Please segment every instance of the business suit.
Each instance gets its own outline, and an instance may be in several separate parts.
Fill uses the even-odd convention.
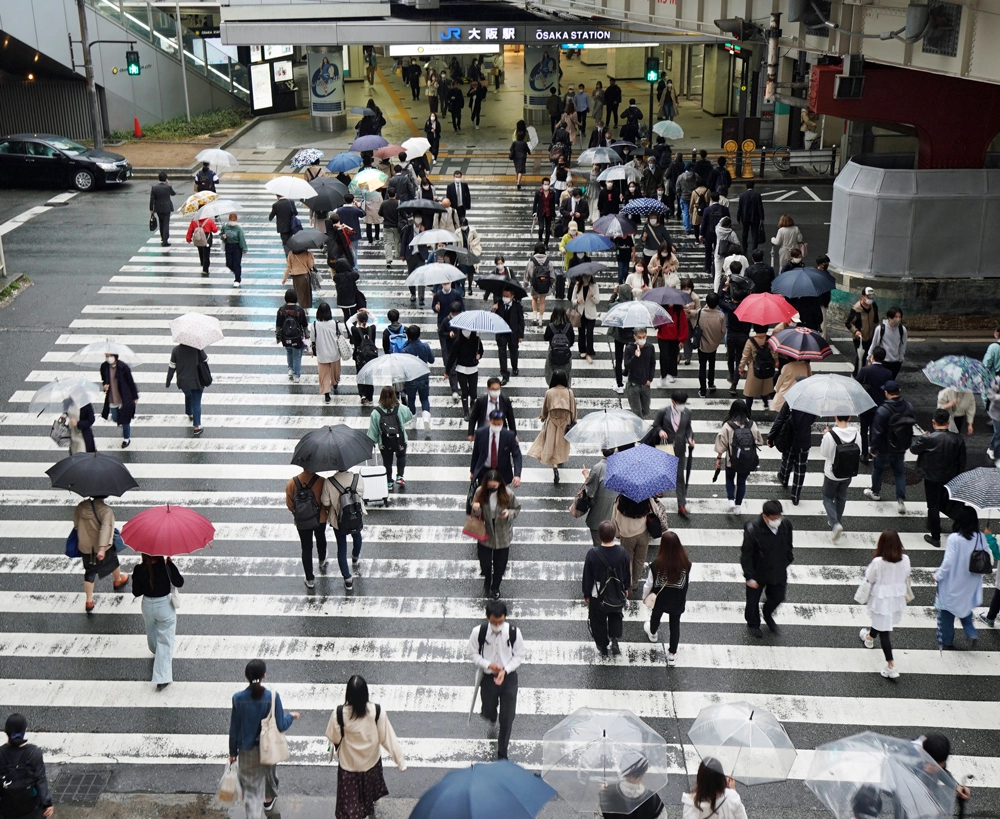
[[[520,477],[522,469],[522,456],[518,442],[514,433],[506,429],[501,429],[498,442],[498,448],[497,469],[506,484],[511,484],[515,476]],[[490,468],[490,427],[486,426],[476,431],[471,461],[472,467],[470,471],[477,481],[481,480],[483,473]]]
[[[489,413],[495,408],[487,393],[478,397],[473,405],[468,426],[468,436],[473,438],[479,429],[489,424]],[[498,403],[499,409],[504,415],[503,427],[510,430],[515,436],[517,435],[516,422],[512,403],[505,394],[501,393]]]
[[[279,198],[272,206],[268,219],[271,221],[276,221],[276,229],[282,241],[285,246],[292,235],[292,217],[296,215],[296,210],[294,204],[290,199],[284,198]]]
[[[471,207],[471,193],[468,183],[462,182],[457,185],[453,182],[448,185],[446,191],[446,196],[450,201],[452,206],[458,213],[459,219],[464,218],[469,207]]]
[[[677,425],[675,429],[672,416],[672,406],[670,405],[656,412],[652,427],[643,442],[651,446],[665,444],[673,446],[673,454],[678,458],[676,480],[676,492],[678,508],[686,507],[686,481],[685,476],[688,444],[693,438],[692,415],[691,410],[685,406],[681,408]],[[661,431],[666,434],[665,440],[660,436]]]
[[[496,308],[496,315],[503,319],[511,328],[511,333],[502,333],[496,335],[501,376],[505,384],[509,374],[507,363],[508,350],[511,364],[514,374],[518,375],[519,345],[524,338],[525,328],[524,312],[520,301],[512,300],[510,304],[506,304],[501,300]]]
[[[169,227],[170,217],[174,207],[171,197],[177,194],[168,182],[158,182],[152,186],[150,194],[150,203],[149,207],[151,214],[156,214],[162,246],[167,246],[169,238]]]
[[[742,227],[742,245],[747,255],[759,246],[765,215],[762,197],[755,189],[749,189],[739,196],[737,208],[737,221]]]
[[[584,232],[586,222],[589,217],[589,204],[585,196],[577,198],[571,196],[566,198],[561,208],[565,223],[568,225],[568,221],[576,221],[580,232]]]

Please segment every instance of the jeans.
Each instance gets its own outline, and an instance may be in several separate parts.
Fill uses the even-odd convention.
[[[293,346],[285,348],[287,363],[289,369],[293,372],[295,377],[299,378],[301,374],[302,348]]]
[[[609,639],[621,639],[623,632],[623,612],[605,612],[597,601],[590,600],[588,618],[592,636],[598,648],[606,651],[609,644]]]
[[[404,390],[405,392],[406,403],[412,413],[417,414],[416,402],[418,395],[422,410],[426,412],[430,412],[429,390],[430,386],[429,375],[426,375],[406,383]]]
[[[699,349],[698,351],[699,373],[699,388],[701,392],[705,392],[708,387],[715,388],[715,376],[716,352],[705,352]]]
[[[183,391],[185,398],[185,413],[192,418],[193,427],[201,427],[201,411],[203,390],[192,390],[184,389]]]
[[[380,451],[385,468],[388,481],[392,482],[392,475],[393,459],[395,455],[397,469],[396,472],[397,477],[403,477],[405,471],[406,461],[406,448],[404,447],[398,451],[386,449],[380,449]]]
[[[338,550],[338,562],[342,577],[346,579],[351,577],[350,566],[347,559],[347,541],[348,533],[339,528],[334,529]],[[362,536],[361,529],[350,533],[353,543],[352,557],[356,559],[360,557],[362,546]]]
[[[317,557],[321,564],[327,559],[327,553],[326,524],[324,523],[314,529],[298,529],[301,546],[301,555],[305,578],[310,581],[314,580],[312,553],[313,549],[313,536],[315,535]]]
[[[509,548],[493,549],[483,543],[478,543],[477,549],[480,566],[484,579],[484,594],[497,593],[499,591],[509,558]]]
[[[399,259],[401,255],[400,246],[400,229],[397,227],[384,227],[384,252],[386,263],[391,262]]]
[[[841,523],[846,505],[848,490],[852,480],[834,480],[824,477],[822,488],[822,502],[827,515],[831,530],[836,524]]]
[[[906,495],[906,488],[904,468],[904,452],[881,452],[873,457],[872,486],[872,492],[879,496],[882,484],[882,474],[887,465],[893,470],[895,479],[896,499],[905,501]]]
[[[680,199],[680,207],[682,220],[685,232],[689,232],[691,228],[690,201],[682,196]]]
[[[496,722],[499,716],[499,726],[497,759],[506,759],[508,755],[508,748],[513,722],[516,716],[516,708],[518,689],[517,671],[506,674],[502,685],[497,685],[493,676],[489,673],[484,676],[480,691],[482,704],[481,715],[491,722]]]
[[[737,505],[741,505],[745,496],[747,478],[747,474],[737,473],[735,469],[726,465],[725,470],[727,499]]]
[[[786,583],[773,584],[769,583],[765,584],[758,581],[758,588],[755,589],[745,585],[746,593],[745,620],[749,626],[759,628],[761,620],[760,602],[762,595],[766,595],[766,600],[763,606],[763,614],[766,621],[785,599]]]
[[[162,597],[142,596],[142,614],[146,630],[148,648],[155,656],[153,667],[152,682],[156,684],[172,682],[172,657],[176,626],[176,614],[170,594]]]
[[[669,613],[655,606],[651,613],[650,624],[650,630],[655,635],[657,632],[663,615],[668,614],[669,620],[669,636],[668,653],[672,654],[676,654],[679,642],[681,612],[675,611]]]
[[[937,634],[939,644],[950,647],[954,643],[956,615],[946,610],[940,609],[937,614]],[[966,637],[971,640],[978,638],[978,633],[974,625],[974,614],[970,612],[966,617],[959,618]]]
[[[514,338],[513,334],[500,334],[496,336],[501,375],[507,375],[508,371],[507,360],[509,351],[511,365],[515,372],[518,368],[519,349],[518,351],[518,339]]]
[[[579,336],[579,352],[592,356],[596,356],[596,351],[594,345],[594,332],[596,323],[596,319],[589,319],[584,316],[581,320],[581,324]]]
[[[619,259],[617,262],[618,285],[624,283],[628,275],[630,263],[628,259],[623,260]]]
[[[660,356],[660,374],[662,379],[668,374],[676,377],[678,369],[679,342],[675,340],[670,340],[658,339],[659,352]]]
[[[111,420],[118,425],[119,422],[120,408],[116,407],[111,407],[110,410]],[[122,435],[124,440],[130,439],[130,423],[121,424],[122,428]]]
[[[224,243],[225,257],[226,266],[234,275],[235,282],[241,282],[242,264],[242,251],[239,243]]]
[[[646,418],[650,409],[650,387],[645,384],[637,384],[630,381],[626,389],[626,396],[629,404],[630,410],[641,418]]]
[[[1000,421],[992,421],[993,431],[993,435],[989,447],[993,451],[995,455],[1000,447]]]

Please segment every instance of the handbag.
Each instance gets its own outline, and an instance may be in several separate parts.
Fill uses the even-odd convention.
[[[580,518],[586,515],[592,507],[593,500],[586,494],[584,485],[580,487],[574,498],[569,509],[570,514],[575,518]]]
[[[318,291],[322,289],[321,279],[318,270],[314,267],[309,270],[309,276],[311,289],[314,291]]]
[[[149,231],[152,232],[156,231],[158,225],[157,221],[157,217],[155,213],[152,213],[149,218]]]
[[[78,530],[74,527],[65,542],[65,555],[69,558],[77,558],[82,557],[82,553],[78,547]]]
[[[650,499],[650,511],[646,518],[646,527],[650,538],[657,539],[661,538],[664,532],[668,530],[669,526],[666,511],[658,501],[654,499]]]
[[[359,310],[367,308],[368,305],[366,296],[362,291],[358,290],[356,292],[356,306]]]
[[[915,596],[913,591],[910,577],[908,576],[906,579],[906,589],[904,597],[906,603],[914,602]]]
[[[808,253],[809,246],[807,242],[803,241],[804,242],[800,242],[798,246],[802,254],[804,260]]]
[[[570,307],[566,312],[567,318],[570,324],[575,328],[580,328],[582,324],[582,314],[575,308]]]
[[[71,430],[64,416],[60,416],[53,423],[50,430],[49,436],[59,447],[65,448],[70,446],[71,438]]]
[[[867,603],[871,595],[872,583],[865,578],[860,583],[854,595],[854,600],[858,603],[863,605]]]
[[[271,708],[268,715],[261,722],[259,749],[259,759],[261,765],[272,766],[288,759],[290,755],[286,739],[278,728],[275,715],[276,693],[272,688]]]
[[[170,596],[172,605],[175,610],[179,610],[181,606],[180,596],[179,589],[171,583]]]
[[[991,573],[993,569],[991,556],[985,548],[978,548],[984,543],[985,538],[979,533],[976,544],[969,558],[969,572],[973,574],[980,574],[982,575]]]
[[[341,333],[340,330],[339,322],[335,322],[335,326],[337,345],[342,359],[350,359],[353,355],[353,349],[347,336]]]
[[[207,360],[199,361],[198,368],[198,379],[203,389],[212,385],[213,381],[212,375]]]
[[[478,486],[477,480],[474,477],[470,482],[467,493],[466,504],[466,514],[467,516],[472,514],[472,505]]]
[[[463,527],[462,534],[481,542],[488,539],[484,520],[473,514],[469,514]]]

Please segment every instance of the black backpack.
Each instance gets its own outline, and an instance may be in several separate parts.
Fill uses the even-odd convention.
[[[738,474],[747,475],[756,470],[759,464],[758,448],[751,427],[742,427],[729,423],[733,431],[729,452],[730,459],[734,469]]]
[[[704,194],[700,194],[696,200],[694,208],[696,214],[701,217],[708,206],[710,199],[707,189]]]
[[[295,311],[289,311],[285,308],[284,315],[281,327],[281,340],[287,346],[292,346],[301,341],[303,336],[302,329]]]
[[[478,649],[481,657],[483,654],[489,624],[485,623],[480,626],[478,637]],[[512,651],[517,637],[517,630],[514,625],[510,625],[508,637],[508,644]]]
[[[335,477],[333,481],[340,495],[340,505],[338,515],[338,529],[343,532],[348,533],[360,531],[363,525],[363,504],[361,496],[357,490],[359,476],[355,473],[351,483],[348,487],[342,487]]]
[[[895,452],[905,452],[913,443],[913,426],[917,423],[908,404],[903,409],[891,414],[887,420],[887,439],[889,450]]]
[[[572,353],[567,330],[567,325],[562,325],[558,327],[553,326],[553,335],[550,344],[550,351],[549,355],[551,364],[557,367],[566,365],[571,361]]]
[[[861,451],[857,441],[845,442],[831,430],[828,434],[835,440],[835,454],[830,468],[835,478],[843,480],[852,478],[858,475],[859,471]]]
[[[730,276],[730,297],[735,303],[739,303],[753,292],[754,286],[753,282],[744,276],[736,275]]]
[[[398,452],[404,448],[404,442],[402,426],[399,419],[398,406],[390,411],[380,407],[376,408],[379,415],[379,430],[381,438],[381,448],[393,452]]]
[[[607,575],[603,584],[594,584],[597,586],[596,599],[603,611],[611,613],[622,613],[627,604],[627,599],[624,585],[616,570],[609,565],[601,552],[599,547],[592,547],[593,551],[597,553],[599,558],[608,570]]]
[[[752,369],[755,377],[762,380],[768,380],[773,379],[776,373],[776,369],[772,355],[771,355],[766,343],[762,346],[757,344],[753,337],[748,339],[756,351],[756,355],[754,356]],[[767,353],[762,356],[762,352]]]
[[[28,745],[13,750],[10,746],[3,746],[0,750],[0,816],[9,818],[31,815],[38,805],[38,794],[34,778],[27,764],[29,760]],[[11,754],[16,754],[16,758],[11,758]]]
[[[338,705],[336,711],[336,715],[341,734],[341,743],[343,741],[345,730],[345,725],[343,715],[343,705]],[[375,719],[376,725],[380,719],[381,709],[379,704],[374,704],[375,710]],[[339,742],[337,746],[339,749]]]
[[[532,287],[534,291],[540,295],[548,294],[551,286],[551,268],[547,259],[543,264],[539,265],[536,262],[532,279]]]
[[[293,478],[295,489],[293,496],[293,517],[296,527],[301,530],[314,530],[320,526],[320,505],[312,489],[319,476],[314,475],[306,485],[301,484],[297,476]]]
[[[196,178],[196,184],[198,192],[207,191],[212,191],[214,183],[214,171],[203,169],[198,171]]]
[[[361,340],[355,352],[355,361],[357,369],[359,369],[372,360],[378,358],[378,350],[369,333],[365,331],[361,331]]]

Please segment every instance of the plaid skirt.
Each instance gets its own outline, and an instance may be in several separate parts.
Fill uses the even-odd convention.
[[[338,768],[337,798],[335,813],[336,819],[363,819],[374,814],[374,805],[377,800],[389,793],[384,781],[381,758],[371,769],[363,772],[353,772]]]

